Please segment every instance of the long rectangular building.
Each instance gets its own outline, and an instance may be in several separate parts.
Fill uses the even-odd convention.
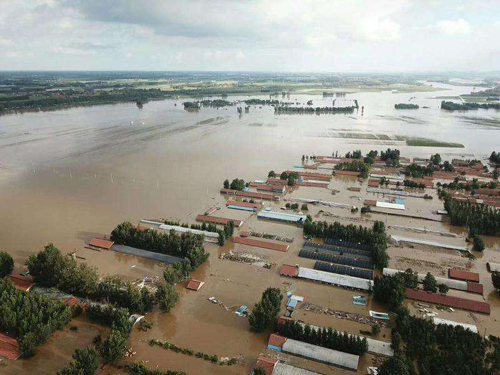
[[[303,224],[306,220],[306,215],[300,215],[294,214],[284,213],[273,211],[262,211],[258,213],[257,217],[260,219],[266,219],[279,221],[297,224]]]
[[[289,245],[285,244],[281,244],[267,241],[248,238],[238,237],[233,237],[233,242],[236,243],[251,246],[267,249],[272,250],[283,252],[287,251],[289,247]]]
[[[224,225],[228,224],[229,222],[233,222],[233,223],[235,227],[239,227],[243,224],[242,220],[231,219],[213,216],[209,216],[200,214],[196,217],[196,221],[215,224]]]
[[[357,370],[359,362],[359,356],[326,348],[287,338],[282,348],[283,352],[295,355],[315,361],[323,363],[330,364],[335,366],[352,370]]]
[[[436,293],[432,293],[421,290],[416,290],[407,288],[405,293],[407,298],[423,302],[433,303],[436,304],[464,310],[487,314],[490,314],[491,311],[490,304],[484,302],[449,296]]]
[[[307,268],[299,267],[298,277],[301,278],[325,283],[335,285],[357,289],[366,290],[371,290],[373,285],[373,281],[350,276],[331,273]]]
[[[265,200],[279,200],[279,196],[269,193],[252,192],[248,191],[241,191],[237,190],[225,189],[224,188],[220,190],[221,194],[238,196],[243,197],[258,199]]]

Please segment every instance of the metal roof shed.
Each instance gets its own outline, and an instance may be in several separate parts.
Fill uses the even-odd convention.
[[[274,370],[273,375],[319,375],[318,373],[309,371],[304,369],[289,365],[284,363],[278,362],[275,367]]]
[[[314,360],[315,361],[333,365],[344,368],[353,370],[357,370],[359,361],[359,356],[330,349],[290,339],[287,339],[283,345],[283,352]]]
[[[373,286],[373,281],[344,275],[335,274],[327,272],[301,267],[299,267],[299,272],[298,277],[330,284],[364,290],[371,290],[372,284]]]

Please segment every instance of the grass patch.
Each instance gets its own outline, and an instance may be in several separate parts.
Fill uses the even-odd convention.
[[[462,148],[466,147],[463,144],[450,142],[445,142],[424,138],[410,138],[406,140],[406,142],[407,146],[420,147],[435,147],[458,148]]]

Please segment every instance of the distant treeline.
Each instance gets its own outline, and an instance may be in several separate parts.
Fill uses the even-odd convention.
[[[314,108],[310,107],[297,107],[283,106],[275,107],[275,113],[278,114],[330,114],[345,113],[350,114],[348,113],[353,113],[356,108],[355,106],[345,107],[318,107]]]
[[[489,109],[500,109],[500,103],[456,103],[448,101],[442,101],[441,104],[441,109],[443,109],[451,111],[458,110],[462,110],[466,111],[466,110]]]
[[[280,101],[276,100],[271,100],[253,99],[243,101],[248,105],[279,105],[280,103]]]
[[[143,90],[141,89],[117,89],[108,91],[91,91],[79,92],[75,91],[69,92],[46,92],[39,95],[1,97],[0,104],[0,113],[4,111],[39,110],[77,106],[94,105],[111,104],[121,102],[139,102],[144,103],[151,99],[157,99],[166,98],[167,94],[163,91],[156,89]]]
[[[419,109],[419,105],[406,103],[397,103],[399,104],[395,104],[395,109]]]

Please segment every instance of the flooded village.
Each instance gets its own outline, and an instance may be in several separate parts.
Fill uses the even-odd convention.
[[[15,297],[40,296],[61,305],[53,314],[66,323],[59,326],[45,322],[51,331],[28,355],[22,332],[7,319],[0,326],[0,374],[73,374],[82,363],[93,362],[97,374],[252,374],[256,375],[377,374],[390,359],[395,372],[415,365],[421,373],[432,374],[437,363],[455,360],[449,367],[478,365],[477,374],[498,373],[500,296],[491,278],[500,268],[498,164],[498,110],[481,108],[473,113],[441,110],[442,97],[468,94],[476,88],[425,82],[427,89],[413,92],[331,90],[325,94],[279,93],[277,100],[289,107],[348,108],[352,110],[297,114],[290,110],[277,112],[270,95],[228,96],[228,105],[216,106],[211,96],[191,110],[184,103],[197,100],[181,98],[150,102],[140,109],[134,102],[48,112],[9,114],[0,117],[0,193],[2,250],[13,256],[14,268],[1,286]],[[457,361],[442,336],[447,336],[462,355],[472,345],[478,351]],[[99,364],[89,360],[72,354],[87,347],[99,353]],[[418,331],[437,331],[435,341],[420,338]],[[394,108],[410,99],[422,108]],[[429,359],[419,358],[418,347]]]

